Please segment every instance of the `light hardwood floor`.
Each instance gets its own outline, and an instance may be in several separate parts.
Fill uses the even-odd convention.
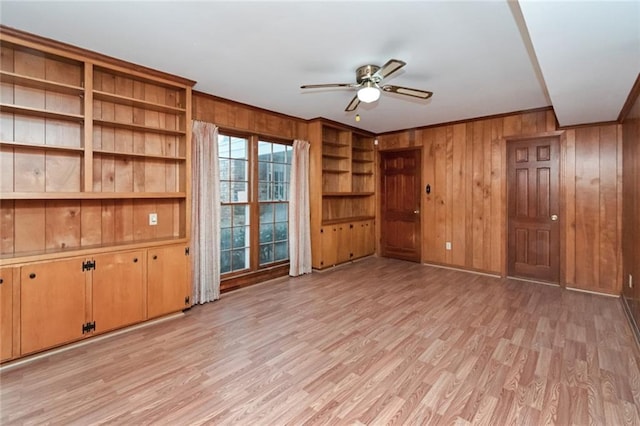
[[[1,373],[1,424],[195,424],[289,425],[318,424],[553,424],[564,425],[611,424],[640,424],[640,356],[618,299],[564,290],[556,287],[488,277],[389,259],[370,258],[334,270],[294,279],[285,278],[224,295],[220,301],[191,309],[185,316],[71,350]]]

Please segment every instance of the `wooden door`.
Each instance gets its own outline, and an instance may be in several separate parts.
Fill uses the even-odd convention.
[[[106,254],[94,257],[96,264],[92,279],[92,296],[93,318],[96,333],[104,332],[142,321],[144,320],[144,307],[145,301],[143,288],[144,256],[144,251],[136,251],[122,253]]]
[[[20,290],[21,310],[21,351],[23,355],[83,338],[83,326],[86,322],[86,279],[89,273],[82,271],[83,258],[72,259],[24,266],[21,269],[21,286]]]
[[[403,259],[417,262],[421,261],[421,222],[420,217],[421,195],[421,150],[405,150],[381,153],[381,256]]]
[[[557,138],[540,138],[531,140],[512,142],[508,142],[508,275],[558,283],[559,279],[559,146]]]
[[[13,337],[12,335],[13,331],[13,299],[12,301],[13,295],[13,268],[4,268],[0,270],[0,361],[8,359],[12,357]]]
[[[352,230],[352,224],[348,223],[342,223],[337,225],[337,263],[339,264],[347,262],[351,260],[352,256],[352,244],[351,240]]]
[[[320,233],[321,243],[321,251],[320,268],[324,268],[332,266],[337,263],[337,246],[338,242],[337,237],[337,226],[332,225],[330,226],[323,226]]]
[[[373,230],[373,221],[366,221],[353,222],[352,234],[351,238],[352,252],[354,259],[366,256],[372,254],[374,251],[373,243],[374,239]]]
[[[148,249],[147,268],[147,307],[148,319],[179,311],[191,306],[185,299],[191,295],[190,286],[188,280],[188,258],[185,253],[185,245],[176,245],[171,246]]]

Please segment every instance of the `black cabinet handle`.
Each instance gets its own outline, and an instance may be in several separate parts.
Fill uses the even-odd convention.
[[[0,284],[3,284],[3,280],[4,279],[0,278]]]
[[[34,273],[30,273],[29,277],[30,279],[34,279],[36,278],[36,274]]]
[[[153,260],[157,260],[157,255],[153,255]]]
[[[137,257],[133,259],[133,262],[136,263],[138,262],[138,258]]]

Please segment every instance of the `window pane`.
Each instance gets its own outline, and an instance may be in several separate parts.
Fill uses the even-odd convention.
[[[259,201],[270,201],[271,199],[271,187],[270,183],[259,183]]]
[[[247,237],[248,235],[248,229],[245,227],[233,227],[233,248],[242,248],[248,245]]]
[[[249,205],[234,205],[233,208],[233,225],[238,226],[245,225],[249,223]]]
[[[286,203],[278,203],[276,204],[275,205],[275,221],[287,221],[288,219],[288,204]]]
[[[225,181],[221,181],[220,184],[220,199],[222,203],[229,202],[230,200],[230,183]]]
[[[275,261],[279,261],[288,259],[289,255],[288,250],[288,242],[280,242],[275,244],[274,256],[275,260]]]
[[[279,222],[275,224],[275,240],[278,241],[284,241],[288,240],[288,223],[286,222]]]
[[[219,166],[220,170],[219,172],[220,180],[229,180],[230,178],[230,160],[229,160],[225,158],[220,158],[219,161]]]
[[[232,187],[232,202],[248,202],[248,182],[233,182]]]
[[[231,147],[230,158],[244,159],[248,158],[247,155],[247,144],[248,140],[243,138],[231,137]]]
[[[226,205],[222,205],[224,206],[221,206],[221,217],[220,224],[221,228],[224,228],[231,227],[231,206]]]
[[[231,254],[232,264],[232,270],[238,270],[247,268],[249,263],[248,260],[248,253],[249,253],[248,249],[235,249],[237,250],[232,250]]]
[[[273,204],[271,203],[261,203],[260,206],[260,223],[272,223],[273,221]]]
[[[271,165],[270,163],[263,162],[259,162],[259,181],[268,181],[270,177],[270,173]]]
[[[223,228],[221,229],[220,238],[221,243],[220,247],[222,251],[227,250],[231,248],[231,240],[232,232],[231,228]]]
[[[230,154],[230,138],[227,136],[223,135],[219,135],[218,138],[218,154],[219,158],[228,158]]]
[[[220,272],[223,273],[230,272],[231,270],[231,261],[230,252],[228,251],[221,251],[220,255],[221,257]]]
[[[266,244],[260,245],[260,251],[259,262],[261,265],[274,262],[273,261],[273,245],[269,243],[270,244]]]
[[[273,227],[274,227],[272,223],[268,224],[261,224],[260,227],[260,235],[259,242],[262,243],[272,242],[273,240]]]
[[[231,180],[238,181],[248,181],[248,162],[244,160],[231,160]]]
[[[258,146],[258,151],[259,161],[271,162],[271,148],[272,144],[268,142],[259,141]]]

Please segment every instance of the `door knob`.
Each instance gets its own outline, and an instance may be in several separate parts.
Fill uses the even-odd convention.
[[[414,214],[419,214],[419,210],[414,210]]]
[[[557,221],[558,219],[558,215],[554,214],[552,215],[551,216],[551,220],[553,221]]]

